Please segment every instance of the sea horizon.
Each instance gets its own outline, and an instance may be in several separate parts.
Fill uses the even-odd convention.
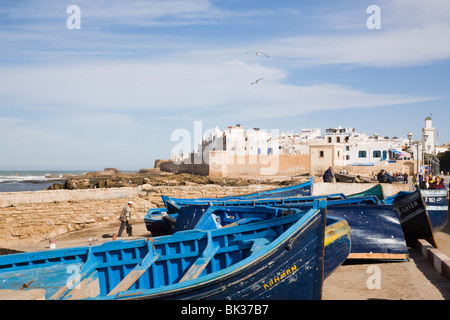
[[[0,170],[0,193],[5,192],[39,191],[44,190],[51,185],[56,182],[64,179],[64,175],[72,174],[75,175],[81,175],[90,172],[99,171],[103,171],[103,169],[97,170],[74,170],[66,169],[62,170],[48,169],[39,169],[35,170],[29,169],[14,169],[12,170]],[[120,171],[126,173],[131,172],[136,172],[139,170],[122,170]]]

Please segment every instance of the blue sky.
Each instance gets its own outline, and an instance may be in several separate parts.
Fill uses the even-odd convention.
[[[299,132],[304,128],[355,127],[360,133],[405,137],[410,130],[418,139],[426,117],[432,114],[433,124],[439,134],[439,143],[450,142],[450,85],[450,2],[446,0],[348,1],[183,0],[111,1],[61,0],[21,1],[3,0],[0,4],[0,169],[101,169],[108,167],[135,169],[152,167],[155,159],[170,158],[172,150],[178,142],[170,139],[175,130],[183,128],[194,135],[194,121],[201,121],[204,132],[217,126],[221,129],[240,123],[246,128]],[[370,15],[365,10],[374,3],[381,9],[381,29],[369,30],[365,24]],[[68,29],[66,23],[69,16],[67,8],[75,3],[80,9],[81,29]],[[266,52],[271,58],[245,53],[252,50]],[[250,84],[258,78],[265,78],[255,86]]]

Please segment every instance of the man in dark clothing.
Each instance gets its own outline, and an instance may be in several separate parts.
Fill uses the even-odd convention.
[[[385,175],[383,177],[384,182],[387,183],[388,183],[392,184],[394,180],[392,175],[389,173],[385,173]]]
[[[421,182],[420,183],[419,185],[420,189],[432,189],[432,185],[429,180],[429,176],[427,175],[425,175],[425,180]]]
[[[326,182],[333,182],[334,176],[332,171],[332,167],[330,166],[325,172],[323,176],[323,181]]]
[[[377,178],[378,182],[383,183],[384,181],[383,182],[383,177],[385,173],[385,170],[383,169],[381,169],[377,175]]]

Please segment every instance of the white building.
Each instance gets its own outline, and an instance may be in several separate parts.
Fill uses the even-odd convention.
[[[317,128],[313,129],[302,129],[301,133],[286,132],[288,133],[283,132],[279,135],[271,139],[271,142],[275,147],[278,146],[279,154],[309,154],[309,145],[314,142],[319,142],[322,138],[320,129]]]
[[[345,128],[339,127],[326,129],[325,135],[321,135],[321,130],[317,128],[313,129],[304,129],[299,133],[290,132],[278,134],[257,128],[245,130],[239,123],[222,131],[217,126],[206,138],[205,136],[194,152],[198,153],[201,149],[204,158],[209,158],[209,151],[226,151],[230,155],[266,155],[277,154],[282,155],[297,154],[310,155],[310,145],[336,145],[337,150],[333,158],[344,166],[370,166],[382,162],[410,159],[411,155],[403,150],[408,140],[394,137],[395,138],[382,137],[377,134],[369,137],[364,133],[358,133],[355,128]],[[432,137],[430,129],[434,130],[427,118],[426,127],[424,131],[428,137]]]
[[[246,130],[239,124],[235,126],[229,126],[226,130],[222,131],[217,128],[206,138],[200,143],[202,144],[201,149],[204,155],[207,155],[209,151],[225,151],[238,155],[262,155],[273,154],[278,151],[274,149],[271,144],[271,140],[272,134],[258,128]]]
[[[368,136],[364,133],[358,133],[355,128],[346,128],[339,127],[327,129],[325,134],[322,139],[321,143],[343,145],[342,161],[344,166],[359,165],[373,165],[379,162],[386,161],[392,161],[410,158],[410,154],[402,151],[405,145],[406,140],[405,139],[382,137],[375,133],[373,137]]]

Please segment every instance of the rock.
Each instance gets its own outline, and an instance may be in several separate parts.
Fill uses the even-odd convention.
[[[64,186],[65,189],[71,189],[69,190],[80,189],[87,189],[91,187],[91,183],[90,183],[89,179],[81,179],[77,180],[73,179],[68,179],[70,180],[67,180]]]
[[[51,185],[44,190],[58,190],[63,189],[65,188],[65,184],[59,183],[55,183]]]
[[[139,173],[146,174],[151,174],[158,173],[160,172],[159,168],[143,168],[145,169],[141,169],[137,172]]]

